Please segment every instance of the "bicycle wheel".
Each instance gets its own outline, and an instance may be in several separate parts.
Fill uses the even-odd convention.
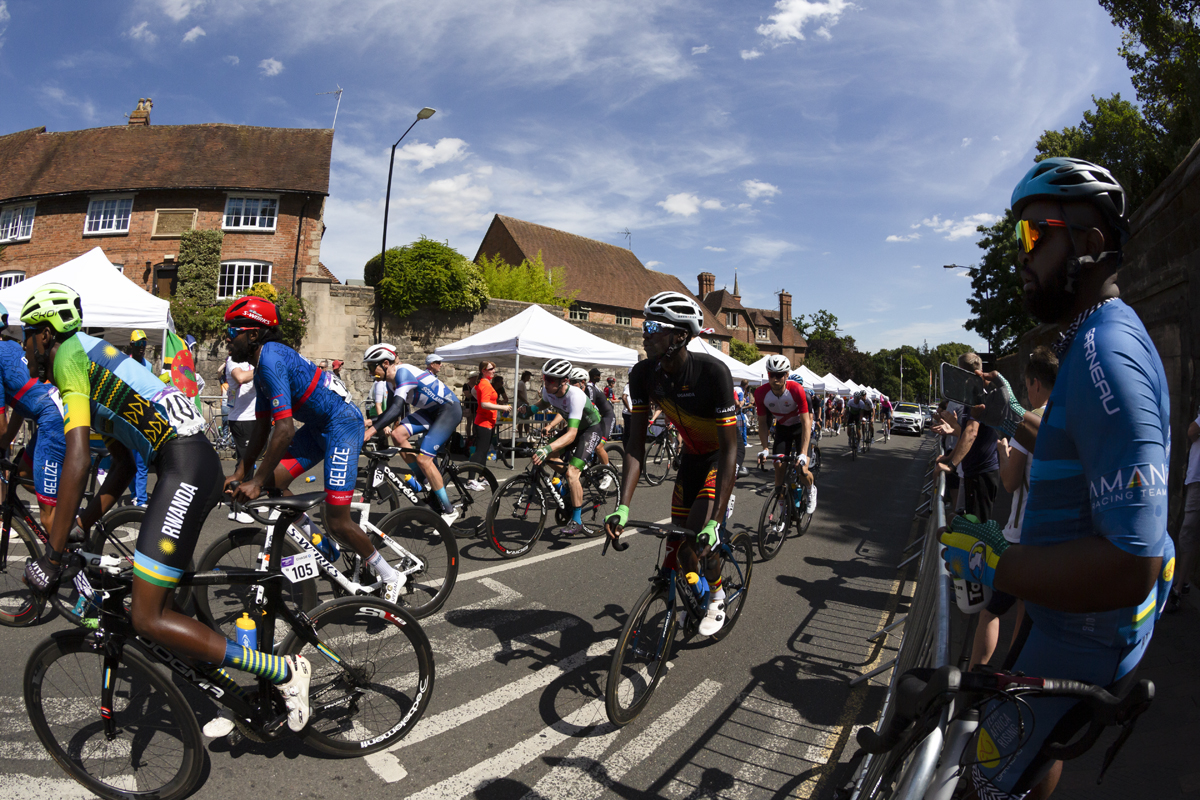
[[[95,652],[82,630],[56,636],[37,646],[27,662],[24,679],[24,699],[32,728],[53,759],[75,780],[102,797],[111,799],[140,798],[171,800],[187,796],[200,780],[206,752],[196,718],[181,691],[133,645],[127,644],[111,678],[114,688],[110,714],[116,737],[109,740],[100,708],[105,669],[103,652]]]
[[[493,495],[487,510],[486,527],[488,542],[497,553],[505,558],[515,558],[528,552],[542,535],[545,526],[547,511],[531,473],[527,473],[513,477],[502,484]]]
[[[644,462],[642,466],[642,470],[648,483],[653,486],[661,485],[669,474],[674,455],[671,446],[667,441],[668,433],[665,433],[646,445]]]
[[[451,506],[460,512],[458,519],[450,527],[454,535],[459,538],[474,538],[482,534],[485,528],[488,503],[499,485],[493,473],[485,466],[473,463],[468,463],[461,466],[457,466],[448,471],[445,486]],[[487,487],[474,490],[467,485],[474,482],[483,484]]]
[[[668,601],[668,590],[657,580],[641,596],[631,612],[619,636],[608,674],[605,691],[606,713],[612,725],[622,726],[633,720],[647,703],[663,674],[674,644],[676,616]]]
[[[253,611],[253,597],[257,587],[251,584],[195,585],[193,594],[198,618],[230,639],[236,641],[236,622],[244,613]],[[257,570],[264,553],[266,534],[263,530],[252,528],[240,528],[215,541],[202,555],[197,571],[202,573],[227,569]],[[312,580],[292,584],[284,580],[282,598],[293,607],[308,611],[318,604],[317,582]],[[286,537],[281,543],[283,557],[299,554],[302,548]],[[277,626],[277,637],[281,640],[287,629],[282,626]]]
[[[370,536],[373,544],[393,568],[405,575],[406,580],[398,601],[414,618],[422,618],[435,612],[444,605],[456,582],[459,566],[459,551],[455,537],[440,516],[428,508],[410,507],[389,514],[378,526],[384,538],[371,531]]]
[[[821,450],[819,446],[814,445],[811,449],[809,470],[814,474],[814,480],[822,465],[822,459]]]
[[[797,536],[803,536],[807,531],[811,523],[813,515],[807,511],[807,507],[811,491],[813,491],[813,487],[805,487],[802,493],[799,508],[795,510],[794,517],[796,526]]]
[[[32,625],[44,617],[45,604],[36,601],[23,580],[27,561],[39,559],[43,552],[42,544],[36,539],[23,520],[14,515],[8,531],[0,532],[0,604],[0,625],[18,627]],[[15,490],[10,486],[9,491]]]
[[[302,734],[307,742],[323,753],[340,757],[362,756],[382,750],[407,734],[422,716],[430,700],[434,681],[434,663],[432,649],[418,622],[405,610],[374,597],[344,597],[322,604],[309,615],[322,649],[314,648],[292,632],[281,646],[280,653],[305,655],[313,667],[310,687],[311,721]],[[337,658],[329,658],[326,649]]]
[[[767,498],[761,510],[757,533],[757,542],[760,559],[766,561],[774,559],[786,538],[791,526],[794,508],[788,496],[789,490],[785,484],[774,488]]]
[[[615,512],[620,503],[620,474],[610,465],[593,464],[580,476],[583,490],[582,515],[586,537],[594,537],[604,532],[603,524],[606,517]]]
[[[609,466],[613,467],[616,472],[619,476],[623,476],[624,448],[619,442],[607,442],[604,447],[606,453],[609,459]]]
[[[724,639],[730,632],[736,623],[744,606],[750,585],[753,565],[752,548],[749,533],[741,531],[731,537],[728,542],[722,549],[723,560],[722,569],[722,587],[726,593],[725,606],[726,619],[721,629],[711,637],[717,641]]]

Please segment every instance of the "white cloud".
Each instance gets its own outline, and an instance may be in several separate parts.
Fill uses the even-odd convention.
[[[656,205],[660,206],[669,213],[686,217],[696,214],[701,206],[701,200],[696,195],[688,193],[679,193],[668,196],[664,201],[659,201]]]
[[[965,217],[960,220],[948,219],[944,220],[938,215],[922,220],[921,225],[930,229],[939,234],[945,234],[944,238],[949,241],[955,241],[975,235],[978,225],[990,225],[999,220],[999,216],[987,213],[980,213]]]
[[[11,19],[5,0],[0,0],[0,48],[2,48],[4,40],[3,37],[8,25],[9,20]]]
[[[969,137],[964,137],[961,143],[961,147],[964,148],[969,147],[973,140]]]
[[[162,12],[177,22],[185,18],[194,10],[204,5],[205,0],[158,0],[158,4]]]
[[[279,61],[273,58],[268,58],[259,62],[258,66],[265,77],[272,77],[281,73],[285,66]]]
[[[467,142],[457,138],[443,138],[434,145],[417,142],[407,144],[398,150],[396,156],[398,160],[415,162],[418,173],[447,162],[462,160],[467,154]]]
[[[920,232],[915,232],[907,235],[887,235],[885,242],[908,242],[920,239]]]
[[[185,34],[182,41],[185,43],[189,43],[194,41],[201,37],[206,35],[205,30],[199,26],[195,26]]]
[[[702,249],[709,251],[716,252],[726,252],[726,248],[722,247],[706,246]]]
[[[710,45],[706,44],[705,45],[693,47],[691,51],[691,55],[699,55],[707,53],[710,49]]]
[[[129,29],[125,34],[130,39],[152,45],[157,41],[157,35],[150,30],[148,21],[143,21]]]
[[[779,44],[792,40],[805,40],[803,30],[806,24],[819,21],[824,23],[816,32],[825,39],[832,38],[828,29],[838,21],[844,12],[855,6],[847,0],[778,0],[775,4],[776,13],[769,16],[770,22],[756,28],[757,33]]]
[[[644,266],[651,269],[662,264],[662,262],[654,260],[646,262]]]
[[[751,49],[749,50],[741,50],[740,55],[743,60],[751,60],[756,59],[763,55],[762,52],[756,49]]]
[[[772,197],[781,193],[781,190],[776,186],[766,182],[755,180],[747,180],[742,182],[741,187],[750,199],[756,199],[760,197]]]
[[[759,259],[764,262],[770,262],[775,260],[786,253],[800,249],[797,245],[787,241],[763,236],[751,236],[746,238],[741,248],[743,253]]]
[[[999,135],[995,135],[992,137],[992,141],[996,141],[997,142],[1001,141],[1001,139]]]
[[[40,88],[39,98],[44,106],[48,106],[60,111],[64,109],[72,110],[85,120],[93,123],[97,117],[96,105],[89,99],[80,99],[69,94],[58,86],[47,85]]]
[[[918,269],[922,268],[921,265],[912,265],[911,268],[914,269]]]
[[[235,55],[226,55],[223,60],[233,66],[237,66],[240,62],[240,58]]]

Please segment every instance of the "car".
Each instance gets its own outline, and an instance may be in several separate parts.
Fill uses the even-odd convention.
[[[925,426],[924,415],[920,406],[914,403],[900,403],[895,406],[893,414],[892,433],[906,432],[919,435],[923,432]]]
[[[931,428],[934,407],[929,405],[922,405],[921,407],[923,414],[925,430]]]

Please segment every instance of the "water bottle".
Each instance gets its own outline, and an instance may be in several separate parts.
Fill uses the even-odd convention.
[[[796,508],[800,508],[802,503],[803,493],[802,489],[797,484],[793,483],[790,486],[793,498],[793,503]]]
[[[415,492],[420,492],[424,490],[420,482],[410,473],[405,482],[407,486]]]
[[[953,580],[956,602],[961,612],[968,615],[976,614],[988,606],[992,596],[992,588],[981,584],[955,578]]]
[[[560,495],[565,497],[568,486],[567,482],[556,476],[551,479],[552,485],[556,487]]]
[[[257,650],[257,627],[255,621],[250,618],[249,613],[244,612],[241,618],[236,621],[236,639],[238,644],[251,650]]]
[[[312,543],[327,560],[331,563],[336,562],[340,555],[340,549],[332,537],[324,537],[320,534],[316,534],[312,536]]]
[[[305,483],[312,483],[316,481],[318,476],[312,475],[305,477]]]
[[[703,576],[693,572],[688,572],[685,576],[687,583],[691,586],[697,597],[700,603],[701,608],[707,608],[709,591],[709,585],[707,581]]]

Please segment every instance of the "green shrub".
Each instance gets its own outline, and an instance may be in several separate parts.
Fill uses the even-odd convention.
[[[573,303],[579,291],[567,292],[565,270],[561,267],[546,268],[540,250],[533,261],[524,260],[518,265],[511,265],[498,255],[490,260],[484,253],[479,256],[478,266],[491,298],[513,300],[554,305],[567,308]]]
[[[279,326],[281,337],[285,343],[294,348],[298,349],[306,333],[307,327],[307,310],[303,299],[289,293],[284,293],[278,296],[277,306],[280,322]]]
[[[733,358],[746,364],[751,364],[761,358],[760,352],[755,344],[747,343],[741,341],[733,338],[730,342],[730,356]]]
[[[251,296],[255,296],[266,299],[273,303],[278,303],[279,299],[279,293],[271,283],[260,282],[253,285],[247,290],[245,294]]]
[[[223,318],[228,303],[224,302],[216,305],[213,301],[201,302],[178,293],[170,299],[170,313],[175,323],[176,331],[182,338],[191,335],[201,342],[223,336],[226,328]]]
[[[477,266],[448,245],[424,238],[404,247],[390,249],[387,253],[382,277],[375,286],[382,307],[400,317],[408,315],[421,306],[432,306],[448,312],[458,311],[475,312],[485,307],[488,300],[487,286]]]
[[[180,241],[178,263],[178,296],[201,303],[215,304],[220,270],[221,249],[224,235],[222,230],[192,230],[183,233]]]

